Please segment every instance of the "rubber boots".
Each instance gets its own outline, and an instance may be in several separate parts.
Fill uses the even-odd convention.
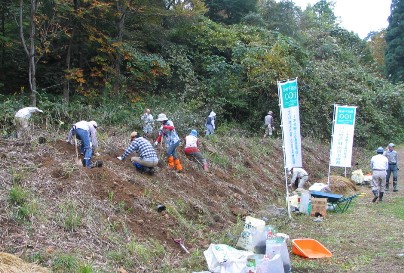
[[[398,188],[397,181],[393,181],[393,192],[397,192],[398,190]]]
[[[374,195],[374,199],[373,197],[372,202],[376,202],[376,200],[377,200],[379,196],[378,195],[378,191],[376,190],[372,190],[372,191]]]
[[[169,169],[174,169],[174,157],[173,156],[169,156],[168,159],[168,165]]]
[[[382,202],[383,200],[383,198],[384,192],[380,192],[379,195],[379,202]]]
[[[387,191],[389,191],[389,182],[386,182],[385,189]],[[394,183],[394,182],[393,181],[393,183]]]
[[[209,172],[208,163],[204,163],[203,166],[204,170],[207,172]]]
[[[181,164],[179,159],[175,159],[174,163],[175,161],[175,167],[178,172],[182,172],[183,168]]]

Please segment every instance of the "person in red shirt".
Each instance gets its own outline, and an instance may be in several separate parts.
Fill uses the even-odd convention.
[[[189,135],[185,137],[185,142],[184,153],[187,155],[194,157],[203,167],[206,172],[208,172],[209,171],[208,164],[206,160],[200,151],[198,147],[199,147],[200,143],[197,137],[197,131],[192,129]]]

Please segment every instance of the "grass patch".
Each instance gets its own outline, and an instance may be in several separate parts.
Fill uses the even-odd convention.
[[[82,224],[82,213],[79,211],[79,207],[72,202],[68,201],[60,206],[60,211],[58,216],[60,225],[67,231],[73,231]]]

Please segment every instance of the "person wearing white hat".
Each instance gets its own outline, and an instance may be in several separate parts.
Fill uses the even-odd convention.
[[[206,120],[205,127],[206,125],[206,136],[211,135],[214,133],[215,127],[216,113],[213,111],[212,110]]]
[[[391,174],[392,172],[393,174],[393,191],[396,192],[398,191],[398,187],[397,183],[398,177],[397,173],[398,169],[397,153],[394,149],[395,145],[394,143],[389,143],[387,150],[384,153],[388,160],[388,165],[386,179],[386,191],[390,190],[389,189],[389,182]]]
[[[17,133],[17,138],[27,137],[29,134],[29,120],[31,117],[33,113],[40,112],[38,113],[42,113],[44,112],[36,107],[24,107],[16,112],[15,117],[15,121]]]
[[[271,111],[269,111],[265,117],[264,119],[264,123],[265,131],[264,138],[268,136],[268,137],[272,136],[273,132],[273,112]]]
[[[157,121],[161,122],[161,126],[159,130],[159,134],[154,144],[156,147],[160,143],[163,137],[167,148],[166,153],[168,157],[168,166],[171,170],[175,168],[180,173],[183,169],[181,163],[177,155],[176,150],[180,143],[180,139],[175,129],[173,122],[167,118],[167,116],[163,113],[158,115]]]
[[[75,123],[69,131],[67,137],[66,142],[70,143],[73,136],[74,136],[81,141],[81,145],[80,150],[84,156],[83,161],[83,166],[90,168],[92,167],[91,159],[93,154],[98,155],[96,149],[98,148],[97,131],[96,129],[98,126],[97,122],[92,120],[88,122],[83,120]]]

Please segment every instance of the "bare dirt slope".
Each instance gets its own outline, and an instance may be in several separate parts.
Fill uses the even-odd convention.
[[[253,214],[265,206],[284,203],[284,184],[283,157],[280,139],[252,139],[234,138],[203,140],[203,148],[210,160],[210,173],[205,173],[197,163],[191,161],[180,151],[180,155],[185,171],[180,173],[167,169],[163,147],[158,150],[162,160],[154,176],[137,173],[128,158],[123,162],[116,159],[128,144],[127,140],[112,133],[101,135],[100,156],[95,158],[104,162],[103,168],[85,169],[75,163],[75,146],[45,132],[40,132],[47,142],[40,144],[36,135],[31,143],[14,140],[0,140],[1,163],[0,168],[1,183],[0,192],[0,250],[21,256],[44,255],[44,265],[52,266],[52,255],[59,252],[77,253],[99,268],[119,268],[123,261],[109,261],[105,256],[113,250],[118,252],[123,245],[134,240],[148,244],[159,244],[166,249],[168,264],[175,265],[181,252],[173,237],[186,239],[190,250],[205,249],[211,242],[212,235],[225,231],[237,222],[240,217]],[[311,182],[321,181],[328,173],[328,150],[308,139],[303,142],[305,167],[311,175]],[[31,212],[27,218],[19,219],[17,205],[10,203],[10,190],[18,184],[28,193]],[[158,204],[164,204],[168,209],[161,213],[156,210]],[[147,261],[134,262],[146,266]],[[71,219],[79,221],[75,226]],[[154,271],[149,267],[147,272]]]

